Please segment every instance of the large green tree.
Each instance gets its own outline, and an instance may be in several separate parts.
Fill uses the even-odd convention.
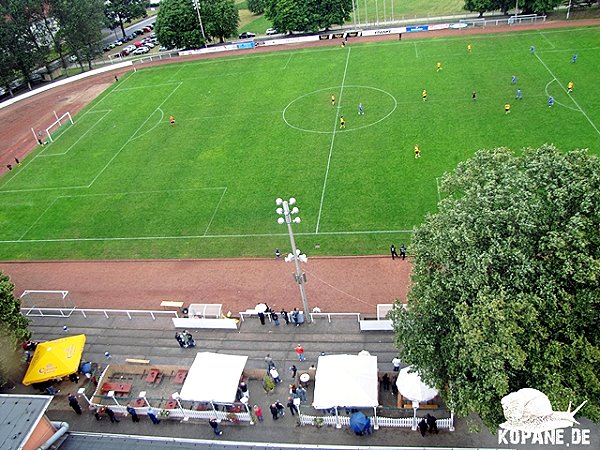
[[[247,4],[249,11],[250,11],[254,14],[263,14],[265,10],[265,5],[267,0],[247,0]]]
[[[274,28],[281,32],[287,32],[298,31],[302,32],[309,31],[317,31],[323,29],[327,29],[334,24],[341,24],[350,19],[352,8],[352,0],[266,0],[265,11],[265,16],[272,21]]]
[[[505,14],[511,9],[514,9],[516,2],[513,0],[465,0],[464,9],[468,11],[477,12],[482,16],[484,12],[501,11]],[[521,9],[520,14],[543,14],[552,10],[561,3],[561,0],[518,0],[518,7]]]
[[[52,11],[59,24],[59,39],[64,42],[67,48],[78,56],[79,63],[83,71],[83,62],[87,62],[89,69],[93,68],[91,64],[95,57],[102,52],[101,47],[101,40],[102,36],[101,32],[104,22],[104,5],[102,0],[52,0]]]
[[[233,0],[210,0],[202,3],[202,17],[207,37],[214,39],[218,39],[221,43],[227,38],[237,33],[238,26],[240,21],[239,12]]]
[[[0,26],[2,30],[0,37],[2,41],[0,45],[5,53],[4,56],[13,62],[0,68],[7,71],[0,78],[6,78],[7,74],[19,72],[26,81],[33,69],[43,64],[48,53],[48,46],[39,32],[39,28],[35,24],[37,17],[36,13],[41,8],[42,0],[8,0],[0,2]]]
[[[157,37],[161,44],[169,48],[200,48],[204,43],[197,14],[190,0],[163,0],[157,16],[155,30]],[[204,14],[204,10],[200,4],[201,13]]]
[[[29,338],[31,334],[27,328],[29,323],[27,319],[20,313],[20,301],[14,297],[13,293],[14,287],[7,276],[0,272],[0,343],[2,350],[0,353],[0,385],[5,383],[14,376],[20,367],[21,358],[19,350],[21,343]]]
[[[475,411],[491,429],[503,421],[500,398],[523,387],[536,388],[548,395],[555,410],[566,410],[569,401],[576,403],[589,400],[581,413],[596,421],[600,419],[600,231],[600,159],[578,150],[564,154],[549,145],[538,149],[527,149],[519,156],[506,149],[480,151],[443,178],[441,187],[443,195],[438,212],[429,216],[416,230],[411,248],[416,257],[407,310],[396,308],[392,314],[398,347],[403,361],[417,368],[428,383],[437,387],[449,405],[461,416]]]
[[[146,10],[149,5],[149,0],[107,0],[104,5],[104,13],[109,20],[113,27],[118,26],[121,28],[122,36],[125,37],[125,23],[141,17],[146,17]]]

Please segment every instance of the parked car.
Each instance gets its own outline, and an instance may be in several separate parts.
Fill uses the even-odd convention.
[[[146,26],[141,30],[145,33],[148,33],[152,31],[152,28],[148,26]]]
[[[239,39],[242,39],[253,38],[257,35],[255,33],[246,31],[248,32],[244,32],[239,35]]]
[[[144,54],[149,52],[150,50],[148,47],[144,46],[140,47],[137,48],[137,49],[133,51],[133,55],[139,55]]]
[[[278,34],[278,31],[274,28],[268,28],[266,31],[266,35],[273,35]]]
[[[137,36],[141,35],[145,32],[142,29],[138,29],[134,31],[134,34]]]
[[[153,42],[149,41],[147,42],[146,43],[145,41],[144,46],[151,48],[154,48],[155,46],[155,44]]]

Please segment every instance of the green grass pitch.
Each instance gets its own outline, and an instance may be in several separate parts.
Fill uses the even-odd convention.
[[[143,69],[122,78],[73,119],[75,124],[58,130],[55,141],[31,154],[23,163],[0,179],[0,259],[161,258],[271,256],[275,247],[289,251],[287,229],[276,222],[276,197],[297,197],[302,223],[294,226],[298,246],[309,255],[386,254],[390,244],[410,243],[412,228],[437,207],[437,179],[481,148],[504,146],[514,149],[553,143],[563,150],[588,147],[594,155],[600,152],[600,90],[598,82],[600,27],[362,44],[350,41],[350,45],[209,60]],[[414,159],[414,144],[421,146],[422,158]],[[339,130],[339,115],[346,118],[346,129]],[[546,106],[549,94],[557,100],[553,108]],[[573,79],[575,91],[567,95],[566,86]],[[524,100],[515,100],[516,88],[522,89]],[[512,103],[512,113],[504,114],[504,103]],[[421,90],[428,90],[428,101],[422,102]],[[359,117],[358,103],[363,102],[365,114]],[[170,114],[176,117],[176,126],[169,125]],[[443,70],[436,73],[436,62],[443,63]],[[517,75],[517,85],[511,84],[511,75]],[[579,56],[575,64],[570,61],[574,52]],[[468,42],[474,47],[470,55],[466,49]],[[474,89],[478,100],[470,99]]]

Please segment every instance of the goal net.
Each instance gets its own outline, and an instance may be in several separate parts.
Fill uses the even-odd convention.
[[[63,125],[74,124],[74,122],[69,112],[64,113],[60,117],[54,110],[54,115],[56,120],[49,126],[45,129],[43,133],[40,131],[36,134],[35,130],[32,127],[32,132],[33,132],[36,143],[42,143],[41,140],[43,139],[47,139],[47,142],[53,142],[54,140],[52,136],[52,133],[61,128]]]

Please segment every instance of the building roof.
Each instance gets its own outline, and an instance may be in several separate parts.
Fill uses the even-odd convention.
[[[21,449],[46,411],[53,396],[39,395],[22,395],[0,394],[0,448],[4,450],[16,450]]]

